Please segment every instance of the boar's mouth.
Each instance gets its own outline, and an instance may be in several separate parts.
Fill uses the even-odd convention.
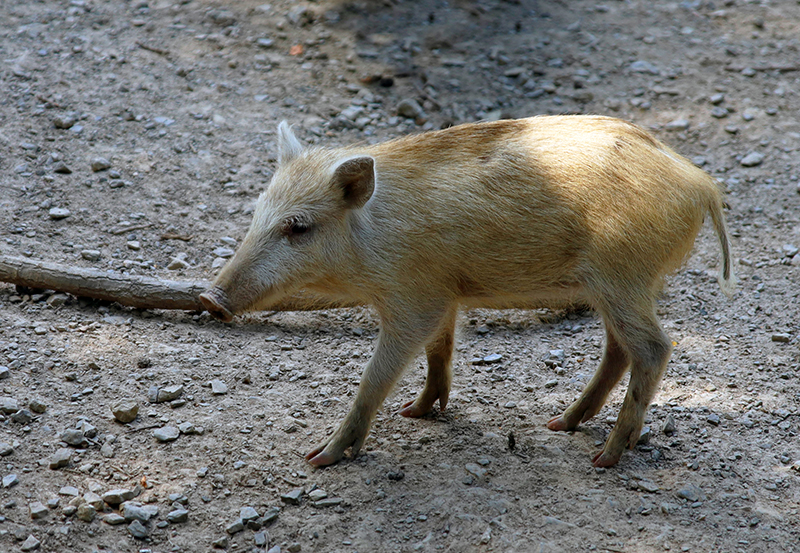
[[[212,287],[201,294],[199,298],[210,314],[217,319],[226,322],[230,322],[233,318],[233,314],[230,307],[230,303],[226,293],[220,287]]]

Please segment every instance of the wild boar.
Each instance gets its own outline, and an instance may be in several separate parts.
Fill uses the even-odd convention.
[[[429,367],[422,394],[401,409],[402,416],[418,417],[448,402],[456,315],[460,306],[497,308],[526,307],[554,302],[584,302],[601,315],[606,333],[605,350],[599,369],[575,402],[546,425],[553,430],[570,431],[596,414],[627,369],[631,371],[630,383],[616,424],[593,464],[599,468],[612,465],[638,441],[644,418],[671,353],[671,342],[656,319],[655,300],[666,274],[678,269],[690,251],[707,213],[722,247],[719,282],[727,294],[735,287],[721,189],[712,177],[637,126],[618,119],[595,116],[542,116],[525,119],[475,123],[396,139],[382,144],[331,149],[302,146],[284,121],[277,129],[279,165],[269,186],[259,197],[250,228],[236,254],[201,298],[211,315],[228,322],[235,314],[265,306],[303,288],[335,300],[373,304],[382,324],[375,352],[365,367],[354,405],[334,434],[306,456],[313,466],[329,465],[341,459],[348,447],[355,456],[366,439],[375,414],[409,363],[424,347]]]

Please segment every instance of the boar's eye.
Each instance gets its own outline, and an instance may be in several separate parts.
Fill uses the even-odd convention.
[[[281,233],[288,238],[296,237],[308,234],[312,227],[312,225],[304,221],[299,220],[293,217],[284,220],[281,229]]]

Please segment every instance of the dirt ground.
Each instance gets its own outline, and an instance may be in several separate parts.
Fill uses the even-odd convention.
[[[256,313],[222,325],[206,314],[136,309],[0,284],[0,551],[97,552],[291,551],[787,552],[800,550],[800,390],[797,349],[800,206],[800,4],[794,0],[654,2],[640,0],[291,2],[180,0],[33,0],[0,3],[0,254],[172,279],[210,279],[245,234],[256,198],[275,168],[275,125],[286,118],[306,143],[333,145],[375,141],[461,122],[549,113],[606,113],[639,123],[726,183],[740,291],[731,301],[719,292],[717,243],[706,227],[687,266],[670,279],[658,310],[676,347],[647,422],[650,433],[612,469],[594,469],[590,461],[612,426],[623,396],[618,389],[600,414],[569,435],[547,431],[545,422],[576,398],[599,362],[604,333],[593,312],[470,310],[462,316],[450,405],[418,421],[396,416],[399,405],[421,391],[425,373],[420,357],[384,405],[360,456],[318,471],[301,457],[344,417],[376,338],[379,321],[368,308],[301,313]],[[115,421],[110,408],[124,397],[138,401],[138,417],[127,425]],[[101,498],[115,488],[136,494],[122,511]],[[153,387],[181,394],[175,400],[154,403]],[[181,428],[177,440],[161,443],[153,433]],[[65,467],[51,469],[55,454],[66,447]]]

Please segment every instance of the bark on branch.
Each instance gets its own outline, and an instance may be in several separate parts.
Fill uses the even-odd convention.
[[[122,305],[144,309],[176,309],[194,311],[206,310],[197,296],[211,285],[206,281],[176,281],[69,266],[53,263],[0,255],[0,281],[35,289],[46,289],[69,293],[76,296],[117,302]],[[299,294],[269,306],[264,310],[287,311],[303,311],[350,307],[358,304],[337,303],[309,295]]]

